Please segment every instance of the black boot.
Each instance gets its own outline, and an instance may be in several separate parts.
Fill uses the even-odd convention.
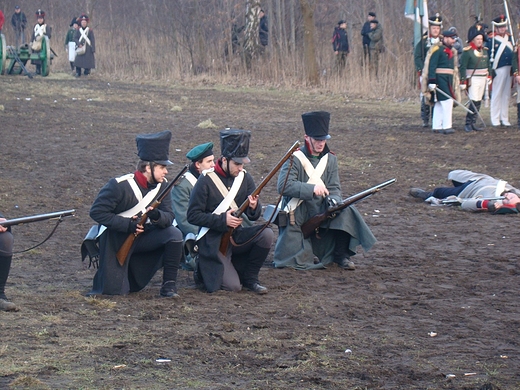
[[[347,233],[343,231],[338,230],[334,230],[335,237],[334,258],[334,262],[340,267],[347,270],[355,270],[355,265],[350,259],[350,255],[349,248],[351,236]]]
[[[481,105],[481,101],[473,101],[475,107],[477,111],[473,116],[472,123],[472,129],[475,131],[483,131],[483,128],[478,127],[476,124],[476,123],[478,116],[478,112],[480,111]]]
[[[16,305],[8,300],[6,296],[4,291],[7,280],[9,274],[12,258],[12,256],[0,256],[0,311],[16,311],[17,309]]]
[[[518,122],[517,125],[520,130],[520,103],[518,103],[517,106],[517,118]]]
[[[423,127],[427,127],[429,126],[430,112],[430,105],[426,102],[426,98],[422,96],[421,101],[421,118],[423,122]]]
[[[470,114],[469,111],[466,116],[465,126],[464,128],[465,132],[472,132],[473,130],[472,124],[473,122],[473,118],[474,114]]]
[[[160,292],[160,296],[174,298],[178,297],[176,284],[178,269],[182,255],[183,245],[183,241],[170,241],[165,246],[165,250],[163,264],[163,283]]]
[[[268,292],[267,288],[259,284],[258,276],[261,268],[268,254],[269,254],[270,248],[265,248],[254,245],[249,253],[247,264],[241,276],[241,280],[244,287],[245,288],[254,292],[258,294],[265,294]]]

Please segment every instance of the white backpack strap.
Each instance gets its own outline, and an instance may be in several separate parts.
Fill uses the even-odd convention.
[[[90,47],[91,45],[91,43],[88,37],[89,27],[87,27],[84,29],[80,28],[79,31],[81,35],[79,41],[84,40]]]
[[[192,173],[188,171],[184,176],[184,178],[188,180],[189,183],[193,186],[196,184],[197,180],[197,179]],[[177,221],[174,219],[173,223],[171,224],[175,227],[179,226],[178,225]]]
[[[197,179],[192,173],[188,171],[184,176],[193,187],[197,181]]]
[[[309,177],[307,183],[312,184],[320,184],[325,186],[321,178],[321,177],[325,171],[328,161],[328,154],[327,154],[321,158],[317,166],[314,168],[308,158],[304,154],[304,153],[299,150],[292,154],[297,157],[300,161],[306,173]],[[292,198],[287,204],[283,211],[289,212],[296,209],[302,202],[302,200],[298,198]]]
[[[219,215],[226,211],[231,207],[235,209],[239,209],[238,208],[234,200],[242,184],[245,175],[245,171],[241,171],[238,175],[234,180],[233,184],[229,192],[220,179],[216,173],[213,170],[203,171],[203,174],[209,176],[217,187],[221,193],[224,198],[219,205],[213,212],[213,214]],[[201,227],[196,239],[197,241],[201,238],[206,234],[209,229],[208,227]]]

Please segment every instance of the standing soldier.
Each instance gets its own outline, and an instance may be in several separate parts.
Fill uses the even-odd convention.
[[[363,56],[364,60],[363,64],[367,64],[369,62],[370,58],[370,39],[369,35],[368,35],[371,29],[370,23],[377,18],[375,12],[369,12],[367,17],[367,21],[364,23],[361,31],[363,48],[364,58]]]
[[[349,43],[346,28],[347,30],[347,24],[345,20],[340,20],[337,27],[334,30],[332,41],[333,48],[335,56],[335,66],[338,73],[341,73],[345,67],[347,57],[350,51],[349,48]]]
[[[89,18],[87,15],[83,14],[77,19],[80,25],[74,36],[74,40],[78,48],[85,48],[84,54],[77,53],[74,63],[76,70],[75,77],[81,77],[81,68],[85,69],[83,73],[86,77],[90,74],[91,70],[95,68],[95,39],[93,30],[88,26]]]
[[[20,44],[25,45],[25,28],[27,24],[27,19],[25,14],[21,10],[19,6],[17,5],[11,19],[11,23],[15,33],[16,41],[16,47],[17,51],[20,47]]]
[[[414,50],[414,60],[415,66],[421,86],[423,83],[422,73],[424,66],[425,59],[429,49],[434,45],[440,43],[440,35],[442,24],[442,18],[438,13],[429,18],[429,24],[428,33],[423,36],[421,40],[416,46]],[[423,127],[428,127],[431,114],[430,106],[427,102],[423,94],[421,92],[421,116],[423,123]],[[428,82],[424,79],[424,83]]]
[[[370,22],[371,29],[369,33],[370,41],[369,49],[370,47],[370,69],[373,75],[377,76],[378,72],[379,59],[379,55],[383,48],[383,30],[377,19],[375,19]]]
[[[493,83],[493,87],[491,99],[490,114],[493,127],[502,126],[508,127],[511,126],[508,116],[509,104],[511,92],[511,70],[514,50],[510,34],[507,31],[507,19],[503,14],[492,21],[494,33],[487,44],[492,69]]]
[[[457,35],[452,31],[447,30],[442,33],[443,37],[442,44],[437,44],[430,49],[425,60],[425,66],[423,70],[423,76],[428,80],[427,89],[423,86],[423,93],[430,96],[430,100],[434,105],[434,111],[432,121],[432,129],[434,133],[451,134],[455,132],[452,128],[452,120],[453,100],[460,101],[460,95],[458,71],[458,58],[456,49],[453,47]],[[440,89],[441,93],[437,92]]]
[[[31,39],[31,48],[33,53],[37,53],[41,52],[42,44],[41,42],[46,35],[50,40],[51,36],[51,27],[47,26],[45,22],[45,12],[40,9],[37,9],[36,14],[37,22],[34,27]],[[41,66],[42,64],[40,59],[32,59],[30,63],[36,66],[36,74],[41,74]]]
[[[467,113],[464,130],[467,132],[484,130],[476,126],[476,120],[480,109],[483,96],[485,92],[486,83],[491,82],[489,74],[489,60],[487,51],[487,47],[483,46],[485,31],[479,24],[475,29],[470,29],[468,36],[469,45],[464,48],[460,63],[460,77],[461,85],[465,86],[468,98],[472,101],[470,109],[476,112],[473,114]]]
[[[75,50],[76,46],[74,39],[75,34],[78,28],[78,22],[76,17],[74,17],[71,22],[65,40],[65,50],[68,51],[68,57],[72,72],[74,69],[74,62],[76,54]]]

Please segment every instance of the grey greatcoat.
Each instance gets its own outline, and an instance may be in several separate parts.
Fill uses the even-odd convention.
[[[278,192],[283,191],[282,209],[291,198],[298,198],[304,201],[294,211],[295,224],[279,228],[279,234],[274,253],[274,264],[277,268],[288,267],[299,269],[323,268],[334,261],[334,235],[324,233],[320,239],[313,237],[304,240],[301,230],[301,225],[314,215],[324,212],[327,206],[326,198],[319,198],[313,195],[315,185],[307,183],[308,177],[299,159],[295,158],[289,174],[288,171],[291,162],[286,162],[281,169],[278,180]],[[372,233],[355,207],[351,206],[345,209],[337,216],[321,227],[332,230],[342,230],[351,236],[349,247],[350,255],[354,255],[359,244],[366,252],[372,247],[376,240]],[[326,146],[324,152],[317,158],[308,158],[315,168],[323,156],[328,153],[328,160],[326,168],[321,178],[329,191],[329,197],[339,202],[342,200],[338,169],[337,159]],[[306,146],[300,149],[307,157],[311,156]],[[321,261],[317,264],[313,263],[315,255]],[[288,173],[289,175],[285,189],[283,187]]]
[[[472,182],[463,189],[458,196],[462,200],[461,204],[461,208],[465,210],[476,211],[478,210],[476,204],[479,199],[490,199],[500,195],[496,193],[500,180],[485,174],[477,173],[467,170],[454,170],[449,173],[448,178],[450,180],[460,183]],[[520,196],[520,191],[507,183],[505,185],[505,191],[511,191]]]
[[[89,28],[87,36],[90,41],[90,46],[87,42],[87,46],[85,54],[81,55],[76,55],[74,63],[74,66],[78,68],[89,69],[95,69],[95,41],[94,32]],[[76,32],[74,36],[74,40],[77,47],[85,44],[85,40],[81,39],[81,31],[85,30],[81,26]]]
[[[154,275],[162,266],[164,247],[152,251],[130,254],[124,265],[120,266],[117,259],[116,254],[130,233],[129,231],[131,219],[117,215],[135,206],[138,202],[128,180],[134,180],[132,177],[125,181],[122,177],[117,179],[111,179],[100,191],[91,208],[90,217],[98,223],[107,227],[106,231],[100,236],[99,243],[100,248],[99,267],[93,281],[93,287],[89,295],[101,294],[118,295],[141,290],[147,285]],[[145,232],[136,237],[135,244],[139,240],[147,240],[149,234],[157,234],[160,230],[175,229],[172,225],[174,215],[171,206],[171,198],[167,195],[158,207],[160,214],[159,220],[152,225],[146,223]],[[138,184],[144,198],[151,188],[144,188]],[[164,182],[160,186],[168,185]],[[181,235],[178,231],[179,240]]]

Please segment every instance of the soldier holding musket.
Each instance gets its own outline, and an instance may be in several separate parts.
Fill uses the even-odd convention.
[[[511,74],[513,55],[514,50],[510,34],[507,31],[507,20],[506,16],[502,15],[492,21],[493,31],[492,37],[487,44],[492,69],[493,83],[490,111],[492,127],[503,126],[507,127],[511,126],[508,115],[510,97],[511,95]]]
[[[470,29],[468,35],[468,41],[469,45],[464,48],[460,63],[460,80],[462,89],[466,89],[468,97],[472,103],[470,108],[474,113],[467,113],[466,117],[465,130],[467,132],[484,130],[476,126],[476,119],[481,106],[482,101],[485,91],[486,83],[491,83],[491,78],[489,74],[489,66],[488,49],[483,45],[485,33],[481,25],[477,25],[474,29]]]
[[[414,63],[421,85],[423,81],[422,74],[427,53],[431,47],[439,43],[440,43],[440,36],[442,25],[442,18],[438,13],[428,19],[429,24],[428,33],[423,36],[421,40],[416,46],[414,50]],[[428,127],[431,114],[430,106],[426,101],[424,96],[421,92],[421,116],[423,123],[423,127]],[[424,80],[425,83],[428,80]]]

